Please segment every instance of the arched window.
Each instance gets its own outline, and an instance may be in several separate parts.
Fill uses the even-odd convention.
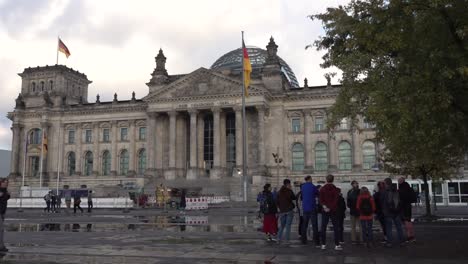
[[[128,174],[129,164],[129,155],[127,150],[122,150],[120,154],[120,175],[126,175]]]
[[[365,141],[362,146],[363,160],[363,169],[368,170],[372,169],[376,162],[376,155],[375,144],[371,141]]]
[[[76,170],[76,157],[74,152],[70,152],[68,155],[68,159],[67,166],[68,175],[74,175]]]
[[[88,176],[92,175],[93,167],[93,153],[91,151],[87,151],[85,155],[85,161],[84,166],[85,164],[84,171],[86,176]]]
[[[29,144],[41,144],[42,140],[42,130],[37,128],[35,128],[30,132],[29,139]]]
[[[348,142],[344,141],[339,144],[339,170],[351,170],[352,166],[352,159],[351,146]]]
[[[110,175],[111,163],[111,154],[107,150],[103,152],[102,159],[102,175]]]
[[[322,142],[318,142],[315,147],[315,170],[318,171],[326,171],[328,167],[328,159],[327,146],[326,144]]]
[[[41,90],[43,93],[45,85],[44,81],[42,81],[40,82],[41,86]]]
[[[139,175],[143,175],[145,171],[146,167],[146,151],[145,149],[141,149],[138,154],[138,173]]]
[[[32,82],[31,87],[32,85],[31,89],[32,87],[32,92],[36,92],[36,83],[34,82]]]
[[[53,82],[51,79],[49,82],[49,90],[52,90],[53,88]]]
[[[302,144],[300,143],[295,143],[292,148],[292,170],[295,171],[300,171],[304,170],[304,149]]]

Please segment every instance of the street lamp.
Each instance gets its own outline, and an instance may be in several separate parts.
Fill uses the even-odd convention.
[[[276,153],[272,153],[272,155],[276,164],[277,168],[277,187],[279,188],[280,181],[279,178],[280,180],[279,172],[280,164],[281,164],[283,160],[279,155],[279,147],[277,147],[277,151]]]

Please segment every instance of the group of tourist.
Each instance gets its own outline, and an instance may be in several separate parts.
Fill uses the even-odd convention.
[[[51,213],[58,213],[61,206],[61,199],[62,201],[61,195],[56,195],[54,192],[50,191],[43,197],[47,207],[44,208],[44,212]],[[81,207],[81,195],[78,193],[76,193],[73,198],[73,210],[75,215],[78,209],[82,213],[85,211]],[[67,213],[71,208],[71,204],[72,198],[71,191],[65,191],[64,194],[65,198],[66,210]],[[91,213],[93,208],[93,194],[92,190],[89,190],[87,195],[88,207],[88,213]]]
[[[399,188],[392,184],[392,180],[388,178],[377,184],[377,189],[372,195],[367,187],[360,187],[357,181],[351,181],[351,188],[348,192],[345,200],[340,189],[333,184],[334,176],[329,174],[323,186],[313,184],[311,176],[305,176],[305,183],[301,184],[300,191],[294,195],[290,179],[285,179],[277,194],[273,194],[271,184],[266,184],[262,193],[256,198],[260,205],[260,211],[263,216],[263,229],[268,241],[273,241],[282,244],[288,244],[290,240],[291,227],[296,210],[299,215],[299,234],[302,244],[308,244],[308,234],[312,232],[312,239],[316,247],[325,250],[327,229],[330,221],[333,227],[335,250],[341,250],[344,243],[343,231],[347,208],[349,209],[351,232],[351,243],[355,245],[364,244],[368,247],[375,246],[372,227],[375,218],[380,224],[383,234],[382,242],[387,247],[392,247],[394,242],[391,228],[395,225],[398,238],[397,242],[401,245],[415,241],[414,231],[412,221],[412,203],[416,203],[417,195],[404,178],[399,178]],[[403,222],[406,232],[406,236],[403,232]]]

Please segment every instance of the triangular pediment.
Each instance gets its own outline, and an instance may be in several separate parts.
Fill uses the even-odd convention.
[[[203,68],[199,68],[193,72],[161,88],[157,91],[150,94],[144,98],[145,101],[152,102],[156,101],[179,100],[184,98],[191,99],[203,97],[219,96],[220,97],[242,97],[242,81],[236,79],[225,75],[216,71]],[[249,95],[253,96],[258,95],[262,95],[269,92],[261,86],[252,85],[249,89]]]

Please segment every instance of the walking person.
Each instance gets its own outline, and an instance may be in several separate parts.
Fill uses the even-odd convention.
[[[57,197],[52,191],[51,193],[51,210],[53,213],[57,212],[56,208],[57,202]]]
[[[377,192],[375,192],[373,196],[376,207],[375,213],[375,217],[376,219],[380,224],[383,233],[384,239],[383,237],[382,243],[387,243],[387,238],[385,224],[385,219],[382,208],[381,202],[379,202],[383,199],[382,195],[383,196],[385,192],[385,184],[383,181],[379,181],[377,185]]]
[[[386,247],[392,247],[393,239],[392,228],[393,224],[395,225],[398,237],[398,242],[400,243],[400,247],[404,245],[404,238],[402,226],[401,213],[401,204],[399,194],[395,187],[393,187],[391,178],[387,178],[384,180],[385,184],[385,191],[381,197],[381,201],[382,210],[385,220],[385,224],[387,239]]]
[[[412,221],[412,203],[417,203],[417,195],[413,188],[404,180],[406,179],[402,177],[398,179],[399,187],[399,192],[402,210],[402,219],[404,223],[406,231],[406,235],[407,237],[406,242],[416,242],[415,236],[414,229]]]
[[[285,179],[281,188],[278,193],[277,204],[279,209],[279,213],[280,227],[278,233],[278,243],[282,243],[288,244],[290,239],[290,235],[291,225],[293,220],[294,214],[294,208],[295,206],[293,202],[296,198],[292,190],[291,182],[289,179]],[[284,232],[284,242],[282,241],[283,237]]]
[[[92,190],[89,190],[88,197],[87,196],[88,206],[88,213],[91,213],[93,208],[93,195],[94,197]]]
[[[335,250],[343,250],[343,249],[339,242],[339,231],[337,215],[337,210],[339,194],[338,188],[333,184],[334,180],[334,176],[330,174],[326,176],[326,184],[320,188],[319,199],[323,209],[322,215],[321,238],[321,249],[324,250],[326,249],[326,233],[328,222],[331,220],[333,227],[334,238],[335,246]]]
[[[359,212],[356,207],[358,197],[360,193],[359,185],[357,181],[353,180],[351,183],[352,188],[348,191],[347,196],[347,205],[350,210],[351,232],[351,241],[353,245],[359,244],[362,240],[362,238],[360,228]]]
[[[62,198],[60,194],[58,195],[57,196],[57,211],[58,213],[61,208]]]
[[[4,227],[5,215],[7,207],[8,201],[10,199],[10,195],[7,189],[8,187],[8,180],[3,178],[0,182],[0,253],[3,252],[8,252],[8,249],[5,247],[4,242]]]
[[[316,246],[320,246],[320,240],[318,231],[317,214],[317,204],[318,190],[316,186],[312,183],[312,179],[310,175],[305,177],[305,183],[301,187],[303,219],[301,231],[301,240],[302,244],[307,244],[307,237],[309,224],[309,220],[312,224],[313,240]]]
[[[372,229],[373,223],[373,215],[376,209],[375,201],[371,195],[367,187],[362,187],[358,198],[356,207],[359,212],[359,217],[360,221],[363,240],[368,248],[373,244],[373,233]]]
[[[51,191],[49,191],[44,197],[44,199],[46,203],[46,207],[44,208],[44,212],[46,212],[50,213],[51,201]]]
[[[344,243],[344,220],[346,216],[346,211],[347,209],[345,200],[343,196],[340,188],[338,188],[339,194],[337,209],[337,216],[339,231],[339,241],[340,245],[343,245]]]
[[[81,198],[79,194],[76,194],[74,198],[74,214],[76,214],[76,209],[78,208],[81,212],[82,213],[83,213],[83,209],[80,206],[81,202]]]
[[[271,189],[271,184],[265,184],[263,188],[262,196],[263,198],[260,203],[260,211],[263,216],[263,231],[267,237],[267,241],[276,241],[275,237],[276,237],[278,230],[278,226],[276,214],[277,214],[277,207],[272,194]]]

